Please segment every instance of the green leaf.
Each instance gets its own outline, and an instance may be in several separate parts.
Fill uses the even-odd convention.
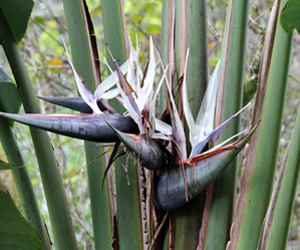
[[[300,159],[300,110],[298,107],[298,111],[293,133],[290,138],[290,143],[286,150],[284,160],[277,177],[268,211],[264,222],[265,227],[262,227],[260,239],[260,243],[257,249],[287,249],[286,246],[288,238],[290,226],[291,218],[293,211],[297,189],[299,175]]]
[[[219,96],[223,95],[222,100],[218,98],[217,111],[220,107],[222,111],[220,115],[216,115],[215,123],[218,124],[218,118],[222,122],[239,110],[242,106],[244,74],[246,53],[247,28],[250,0],[234,1],[229,8],[226,19],[226,27],[224,31],[225,37],[223,45],[221,58],[222,64],[222,77],[220,77],[220,92]],[[211,194],[206,197],[206,201],[211,200],[211,203],[203,216],[208,222],[201,228],[201,232],[205,238],[203,241],[204,249],[225,249],[229,236],[232,219],[234,215],[233,210],[236,194],[236,171],[238,167],[238,160],[236,157],[230,164],[218,179],[214,182]],[[220,142],[224,141],[239,132],[240,128],[240,116],[225,128],[220,138]],[[208,207],[208,201],[205,206]]]
[[[157,24],[151,24],[146,28],[146,32],[153,35],[160,34],[161,34],[161,26]]]
[[[249,81],[249,82],[244,85],[243,104],[243,106],[247,105],[252,99],[256,93],[257,91],[257,87],[258,81],[257,77],[254,78]]]
[[[154,3],[147,3],[145,6],[145,11],[147,12],[152,10],[156,8],[157,7],[157,3],[153,2]]]
[[[72,227],[68,208],[59,170],[55,158],[52,146],[48,136],[46,132],[32,128],[30,130],[39,166],[40,174],[43,184],[52,228],[54,243],[57,249],[77,249],[75,238]],[[3,15],[0,14],[0,37],[4,51],[8,60],[16,81],[25,112],[32,113],[40,113],[40,110],[36,100],[35,94],[18,47]]]
[[[90,17],[87,8],[83,8],[83,1],[63,0],[64,9],[70,42],[74,66],[85,81],[86,87],[94,93],[95,87],[98,83],[100,74],[96,69],[100,70],[99,65],[96,65],[95,61],[97,57],[96,41],[91,39],[91,34],[93,34],[91,22],[89,24]],[[111,249],[112,240],[112,234],[111,211],[109,196],[109,185],[107,181],[101,188],[101,181],[103,178],[105,170],[105,162],[104,157],[98,158],[103,152],[103,147],[85,141],[85,149],[87,166],[88,182],[90,194],[91,210],[93,225],[93,230],[95,249]],[[114,17],[111,21],[115,20],[115,13],[110,13],[109,18]],[[106,10],[102,5],[102,11]]]
[[[140,14],[134,14],[131,16],[132,20],[136,23],[140,23],[143,19],[143,16]]]
[[[27,27],[28,22],[34,4],[32,0],[9,0],[11,1],[4,0],[0,0],[0,9],[2,13],[1,13],[4,17],[5,18],[12,33],[17,43],[18,42],[19,42],[25,34]]]
[[[21,102],[19,94],[17,88],[16,84],[13,81],[3,68],[0,65],[0,84],[1,88],[0,97],[0,107],[1,111],[3,111],[11,113],[18,113],[21,105]]]
[[[300,0],[289,0],[286,4],[281,13],[280,21],[282,26],[285,31],[291,34],[295,28],[296,30],[297,28],[298,33],[300,33]]]
[[[31,182],[29,174],[28,169],[24,167],[25,168],[15,169],[11,170],[18,194],[20,199],[23,215],[28,222],[32,226],[39,236],[41,240],[43,246],[43,250],[50,250],[50,243],[48,239],[47,233],[45,229],[45,225],[42,219],[38,205],[38,203],[34,193],[33,186]],[[14,133],[10,125],[4,119],[0,119],[0,140],[8,162],[12,165],[17,166],[25,166],[25,163],[22,157],[21,152],[17,144],[17,141]]]
[[[231,246],[227,249],[257,249],[259,237],[266,211],[269,205],[270,198],[273,188],[273,184],[277,162],[277,158],[280,140],[286,89],[289,70],[292,42],[292,35],[287,34],[280,26],[278,20],[272,54],[264,101],[263,102],[263,109],[261,117],[261,124],[258,133],[258,137],[256,143],[251,143],[248,150],[251,150],[251,155],[246,155],[246,161],[243,165],[244,170],[250,168],[248,173],[244,171],[246,177],[242,187],[244,197],[237,206],[239,209],[239,215],[234,223],[235,227],[232,231]],[[283,0],[280,5],[280,11],[287,1]],[[280,247],[275,249],[281,249]]]
[[[120,157],[115,162],[115,176],[116,198],[117,221],[118,239],[119,249],[143,249],[143,236],[142,219],[140,197],[140,183],[138,169],[130,159],[127,166],[128,171],[127,174],[124,170],[123,166],[126,165],[126,157]],[[105,43],[119,65],[123,64],[127,59],[126,49],[128,45],[126,38],[127,34],[124,17],[125,17],[122,7],[122,1],[118,0],[101,0],[103,24]],[[110,103],[118,113],[122,113],[124,109],[118,102],[117,100],[112,100]],[[108,62],[111,67],[113,67],[112,61],[110,57],[108,57]],[[130,224],[130,230],[127,229]]]
[[[22,216],[14,204],[10,196],[4,192],[0,191],[0,249],[11,250],[21,249],[24,250],[31,250],[42,249],[41,241],[38,236],[34,230],[30,225]]]
[[[0,170],[6,170],[17,169],[25,167],[23,166],[15,166],[5,162],[1,160],[0,161]]]
[[[42,16],[35,16],[34,19],[35,22],[43,26],[45,26],[45,18]]]

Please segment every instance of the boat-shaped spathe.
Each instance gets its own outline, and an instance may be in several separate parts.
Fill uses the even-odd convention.
[[[64,114],[52,115],[30,114],[15,114],[0,112],[0,116],[31,126],[59,134],[69,136],[74,138],[97,142],[115,142],[119,140],[117,136],[107,123],[108,123],[123,132],[135,134],[139,133],[138,125],[129,117],[122,116],[116,113],[114,114]]]
[[[202,192],[210,183],[214,181],[229,164],[233,160],[246,144],[256,129],[258,125],[257,125],[244,137],[224,147],[211,152],[205,153],[201,155],[190,158],[183,162],[186,179],[186,183],[179,166],[170,166],[166,169],[155,172],[154,181],[154,201],[157,209],[165,211],[171,211],[179,208]],[[186,192],[188,195],[188,201],[186,198]]]

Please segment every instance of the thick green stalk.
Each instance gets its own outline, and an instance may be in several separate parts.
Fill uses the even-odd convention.
[[[115,166],[115,174],[117,201],[117,217],[119,240],[119,245],[120,249],[144,249],[143,242],[142,219],[140,203],[140,188],[138,168],[133,159],[129,160],[126,166],[127,157],[129,156],[125,156],[116,161]],[[126,171],[124,168],[125,165]]]
[[[170,0],[163,0],[162,5],[162,19],[161,30],[162,28],[161,35],[161,55],[164,65],[167,65],[168,59],[167,55],[168,53],[167,49],[168,47],[168,35],[169,21],[170,21],[168,17],[169,15],[169,4]]]
[[[279,193],[275,203],[272,206],[272,212],[274,212],[269,223],[264,226],[269,226],[269,233],[266,238],[266,249],[270,250],[281,249],[286,249],[292,212],[294,207],[296,190],[297,188],[299,175],[300,161],[300,110],[298,107],[298,112],[295,125],[294,131],[291,137],[290,147],[287,149],[288,157],[283,170],[284,170],[282,179],[280,179],[280,182],[276,183],[276,187],[278,186],[279,190],[276,190],[276,195],[278,191]],[[278,178],[281,178],[280,174]]]
[[[177,71],[182,74],[184,70],[186,48],[189,48],[190,50],[186,75],[188,84],[188,91],[189,101],[193,116],[197,117],[208,82],[207,35],[206,1],[199,1],[189,0],[186,2],[181,0],[176,2],[176,38],[175,42],[177,67]],[[201,193],[200,195],[180,209],[176,211],[174,218],[175,218],[175,236],[174,249],[196,249],[199,239],[198,239],[204,205],[205,194]],[[187,28],[187,32],[183,31]]]
[[[203,192],[191,201],[175,212],[175,226],[174,249],[187,249],[196,249],[198,244],[199,236],[199,230],[201,226],[201,221],[204,208],[205,192]]]
[[[205,93],[207,87],[208,81],[208,57],[207,50],[208,46],[207,31],[207,26],[206,1],[188,0],[187,6],[188,28],[188,34],[187,46],[190,50],[190,55],[187,68],[188,95],[192,112],[195,119],[200,109],[201,103]]]
[[[161,58],[164,66],[168,66],[169,73],[172,69],[173,65],[170,61],[170,51],[173,51],[174,45],[173,36],[174,38],[174,30],[175,0],[162,0],[162,9],[161,32],[161,45],[160,43],[161,51]],[[162,114],[166,108],[166,88],[162,88],[160,92],[159,112]],[[171,236],[169,230],[171,226],[168,225],[166,230],[163,230],[163,249],[169,249],[169,239]],[[173,220],[174,216],[169,216],[169,220]],[[170,72],[168,75],[168,79],[170,82],[170,76],[169,78]],[[176,38],[181,38],[178,34]],[[180,45],[176,48],[180,50]],[[178,56],[181,53],[177,53]]]
[[[187,21],[188,23],[187,16],[187,1],[183,0],[176,0],[175,5],[175,15],[176,19],[175,26],[175,40],[174,38],[175,44],[175,65],[176,69],[175,72],[176,72],[174,81],[176,85],[178,84],[178,78],[182,76],[184,73],[187,48]],[[175,88],[176,86],[172,86]]]
[[[117,0],[100,0],[101,5],[102,9],[102,15],[104,36],[106,48],[111,52],[118,65],[122,65],[127,59],[128,42],[127,41],[127,30],[125,26],[125,23],[123,9],[123,1]],[[125,110],[119,103],[115,98],[109,102],[112,106],[117,107],[115,110],[120,113],[124,112]],[[106,57],[109,64],[112,69],[114,69],[114,66],[112,62],[112,58],[108,52]]]
[[[125,24],[123,18],[124,18],[123,7],[122,1],[118,0],[100,0],[100,1],[102,7],[103,27],[106,47],[111,51],[114,58],[117,62],[119,66],[126,61],[127,57],[127,36]],[[110,56],[107,56],[107,60],[112,68],[113,68],[112,60],[111,60]]]
[[[101,157],[97,159],[103,152],[103,146],[97,146],[93,143],[85,141],[85,148],[87,167],[88,179],[90,195],[92,216],[94,237],[95,241],[95,249],[110,249],[112,242],[112,225],[108,188],[107,181],[103,187],[101,185],[105,170],[105,158]],[[81,0],[63,0],[64,10],[68,29],[73,61],[75,67],[79,74],[83,77],[86,87],[92,91],[94,91],[98,83],[96,78],[91,48],[93,45],[90,40],[89,33],[87,26],[87,17]]]
[[[138,168],[131,159],[126,165],[126,157],[123,157],[116,160],[114,165],[115,169],[116,197],[117,217],[119,249],[144,249],[140,195],[140,188]],[[118,0],[101,0],[101,2],[105,43],[120,66],[123,63],[127,60],[127,51],[128,47],[126,30],[123,10],[122,1]],[[122,113],[124,109],[117,101],[111,102],[117,112]],[[109,63],[113,67],[111,60],[108,56]],[[127,166],[127,173],[124,169],[124,166]],[[128,229],[130,224],[130,231]]]
[[[40,171],[45,193],[50,218],[53,231],[54,241],[56,249],[75,249],[77,248],[66,200],[61,178],[50,141],[47,133],[38,129],[30,128],[31,133]],[[24,64],[17,45],[1,13],[0,18],[0,37],[5,53],[7,57],[16,81],[21,99],[26,112],[34,113],[38,113],[40,112],[31,83]]]
[[[102,181],[104,177],[105,166],[104,156],[99,158],[103,151],[103,146],[98,146],[93,143],[85,141],[85,150],[87,165],[88,179],[90,194],[91,205],[93,226],[95,245],[95,249],[110,249],[112,242],[112,226],[111,213],[109,199],[109,194],[108,190],[107,179],[102,187]]]
[[[167,22],[168,18],[168,0],[163,0],[162,3],[162,14],[161,33],[161,55],[164,65],[166,65],[167,59],[167,53],[166,51],[168,42],[167,37],[167,32],[168,26]],[[159,110],[161,114],[165,109],[166,107],[165,100],[165,90],[163,87],[160,92],[160,97]]]
[[[252,173],[246,202],[239,236],[237,244],[237,249],[256,249],[261,227],[269,202],[273,185],[275,171],[279,144],[286,87],[289,68],[292,40],[292,36],[285,33],[278,22],[277,27],[268,81],[263,111],[256,150]],[[281,1],[280,12],[287,1]]]
[[[173,60],[174,58],[174,50],[173,52],[174,44],[174,36],[175,4],[175,0],[163,0],[162,7],[162,21],[161,30],[162,28],[161,35],[161,56],[164,66],[168,66],[168,75],[167,77],[170,83],[173,81],[172,76],[174,64]],[[160,92],[160,101],[159,106],[160,114],[164,112],[166,108],[166,97],[165,88],[162,88]]]
[[[39,209],[38,205],[30,178],[27,168],[22,168],[20,169],[12,170],[14,181],[20,198],[24,216],[34,229],[37,233],[40,238],[42,243],[43,249],[49,249],[49,244],[46,232],[42,218]],[[0,119],[0,138],[1,142],[9,163],[18,166],[25,166],[25,163],[21,155],[21,153],[18,147],[16,139],[10,126],[7,120]]]
[[[227,65],[226,65],[224,93],[222,107],[222,121],[224,121],[239,110],[241,109],[243,96],[244,67],[245,63],[247,29],[249,1],[232,1],[232,16],[227,29],[229,29],[228,38],[228,57],[223,59]],[[213,185],[212,198],[205,241],[205,249],[224,249],[228,241],[230,228],[233,217],[234,204],[236,193],[236,168],[238,159],[235,159],[222,174],[222,176],[215,181]],[[220,138],[220,142],[236,134],[240,131],[240,118],[238,117],[231,122],[224,130]]]

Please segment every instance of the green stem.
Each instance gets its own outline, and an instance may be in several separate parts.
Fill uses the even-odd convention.
[[[254,162],[246,201],[237,244],[237,249],[256,249],[263,220],[268,207],[273,186],[274,177],[276,166],[280,137],[284,104],[289,67],[292,41],[292,36],[284,32],[278,20],[269,74],[263,110],[256,148]],[[280,13],[287,1],[281,1]]]
[[[206,1],[201,1],[189,0],[183,5],[181,0],[176,2],[176,37],[177,37],[175,46],[177,57],[177,71],[182,73],[182,64],[184,67],[185,61],[185,52],[188,47],[190,50],[186,74],[188,85],[188,91],[189,101],[193,116],[197,117],[208,82],[208,63],[207,48],[208,44],[207,39],[207,14]],[[204,206],[205,195],[203,192],[190,202],[180,209],[177,210],[174,217],[175,219],[175,236],[174,249],[180,249],[186,248],[189,249],[196,249],[199,238],[199,232]],[[187,34],[184,33],[185,25],[187,26]],[[186,15],[184,15],[184,11],[187,11]],[[182,20],[185,16],[186,20]]]
[[[110,249],[112,242],[112,228],[111,215],[107,182],[105,182],[102,189],[102,181],[104,177],[105,167],[105,161],[104,157],[98,157],[104,152],[102,146],[98,146],[93,143],[85,141],[85,148],[87,168],[91,205],[93,228],[95,243],[95,249]],[[85,15],[89,15],[84,12],[82,1],[67,0],[63,0],[64,9],[70,42],[72,53],[73,62],[76,69],[83,78],[85,83],[85,86],[93,92],[98,83],[94,67],[93,55],[91,49],[93,45],[90,40],[88,28]]]
[[[174,54],[170,55],[170,51],[172,51],[171,53],[175,53],[173,52],[174,44],[174,17],[175,13],[173,13],[175,10],[174,6],[175,2],[175,0],[163,0],[162,7],[162,23],[161,27],[162,31],[161,40],[161,55],[162,61],[165,67],[168,65],[168,73],[167,78],[171,84],[173,81],[173,79],[171,79],[173,72],[170,72],[173,70],[174,64],[174,63],[170,57],[174,56]],[[160,92],[160,101],[159,106],[160,114],[164,112],[166,108],[166,92],[165,88],[162,88]]]
[[[45,193],[50,218],[53,231],[54,241],[56,249],[62,249],[64,250],[77,248],[67,204],[62,182],[52,147],[47,133],[38,129],[30,128],[31,133],[34,146],[38,162]],[[31,83],[17,45],[1,13],[0,18],[0,38],[6,55],[14,75],[25,111],[29,113],[38,113],[40,112]]]
[[[187,68],[188,93],[191,109],[194,117],[196,118],[198,113],[200,109],[201,103],[205,93],[207,87],[208,81],[208,57],[207,50],[208,46],[207,29],[207,12],[206,1],[188,0],[188,4],[187,8],[188,14],[188,37],[187,46],[190,50],[190,56]]]
[[[115,60],[117,61],[118,65],[120,65],[126,61],[127,57],[127,49],[128,44],[126,40],[127,32],[125,25],[123,9],[123,1],[117,0],[100,0],[102,8],[103,26],[106,48],[110,50]],[[112,68],[114,68],[110,56],[107,56],[107,60]]]
[[[30,224],[34,228],[41,240],[43,248],[45,250],[50,248],[46,231],[43,221],[34,192],[33,188],[27,168],[22,168],[20,169],[12,170],[14,181],[16,185],[21,202],[22,207],[25,217]],[[18,147],[16,139],[10,126],[7,120],[0,119],[0,137],[2,144],[4,150],[8,160],[11,164],[18,166],[25,166],[25,163],[21,155],[21,153]]]
[[[288,156],[284,166],[283,167],[283,176],[281,176],[281,170],[278,179],[273,192],[278,196],[276,200],[275,204],[270,204],[272,205],[271,210],[274,213],[269,223],[265,225],[269,233],[265,240],[266,242],[266,249],[270,250],[281,249],[286,249],[289,232],[291,218],[293,211],[295,201],[295,197],[298,183],[300,164],[300,108],[298,108],[298,112],[295,124],[294,131],[291,137],[290,145],[287,149]]]
[[[246,1],[232,1],[232,14],[231,21],[228,26],[229,31],[228,42],[228,57],[222,59],[226,62],[225,83],[222,110],[222,121],[224,121],[239,110],[242,108],[243,92],[244,70],[246,50],[247,28],[248,19],[249,1],[245,0]],[[230,228],[233,217],[234,204],[236,195],[236,171],[238,159],[235,159],[222,174],[223,175],[214,182],[211,195],[211,202],[205,242],[205,249],[225,249],[229,236]],[[224,141],[240,131],[240,117],[236,118],[225,128],[220,137],[220,141]],[[219,239],[216,241],[216,237]]]
[[[95,242],[95,249],[110,249],[112,242],[112,227],[111,214],[109,200],[108,188],[107,179],[102,187],[102,181],[104,177],[105,167],[104,155],[100,159],[99,157],[103,152],[103,146],[98,146],[93,143],[85,141],[85,149],[87,165],[88,179],[90,195],[92,216],[94,236]]]
[[[142,220],[140,198],[139,167],[135,165],[133,159],[129,160],[126,166],[126,159],[129,156],[121,158],[115,162],[115,173],[117,208],[117,217],[119,240],[119,249],[144,249],[144,243],[142,225]],[[130,224],[130,231],[128,229]],[[126,170],[123,168],[126,167]]]
[[[117,219],[119,242],[119,249],[144,249],[143,231],[141,209],[140,192],[140,184],[139,167],[134,164],[134,161],[130,160],[126,164],[126,157],[123,157],[116,160],[114,165],[115,169],[116,197]],[[118,63],[120,65],[127,60],[128,48],[127,34],[124,17],[122,0],[100,0],[102,11],[105,43]],[[115,100],[110,104],[112,104],[117,112],[122,113],[125,109]],[[110,58],[108,56],[108,62],[112,65]],[[125,172],[124,167],[125,165],[128,172]],[[130,230],[127,229],[130,224]]]

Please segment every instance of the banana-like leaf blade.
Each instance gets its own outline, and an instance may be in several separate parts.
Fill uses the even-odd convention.
[[[41,241],[38,236],[34,230],[30,225],[22,216],[14,204],[10,196],[4,192],[0,191],[0,249],[11,250],[19,249],[30,250],[35,250],[42,249]]]
[[[1,111],[3,111],[12,113],[16,113],[19,111],[21,104],[20,96],[19,95],[16,84],[14,82],[4,69],[0,66],[0,84],[1,88],[0,97],[0,107]]]
[[[22,39],[25,34],[30,16],[33,8],[34,2],[31,0],[11,0],[9,1],[0,1],[1,8],[0,12],[4,17],[5,18],[11,32],[16,42],[18,42]]]
[[[109,122],[113,126],[123,132],[134,133],[138,133],[138,127],[131,118],[122,116],[118,114],[70,114],[50,115],[28,114],[12,114],[8,113],[0,112],[0,116],[5,117],[24,124],[60,134],[76,138],[90,141],[101,142],[114,142],[118,140],[117,136],[112,130],[106,122]]]
[[[284,30],[290,34],[292,34],[293,30],[296,29],[300,34],[300,23],[299,25],[300,17],[300,0],[289,0],[286,4],[284,8],[281,13],[280,20],[282,26]]]
[[[243,148],[251,137],[258,125],[257,125],[244,137],[231,144],[220,149],[214,153],[208,153],[206,156],[202,155],[201,159],[197,160],[194,164],[185,164],[185,169],[188,188],[189,200],[193,199],[205,189],[207,185],[214,181]],[[155,181],[155,195],[154,200],[156,208],[166,211],[170,211],[175,210],[187,203],[185,194],[186,192],[186,187],[184,179],[178,166],[169,166],[170,167],[166,170],[156,172]]]

